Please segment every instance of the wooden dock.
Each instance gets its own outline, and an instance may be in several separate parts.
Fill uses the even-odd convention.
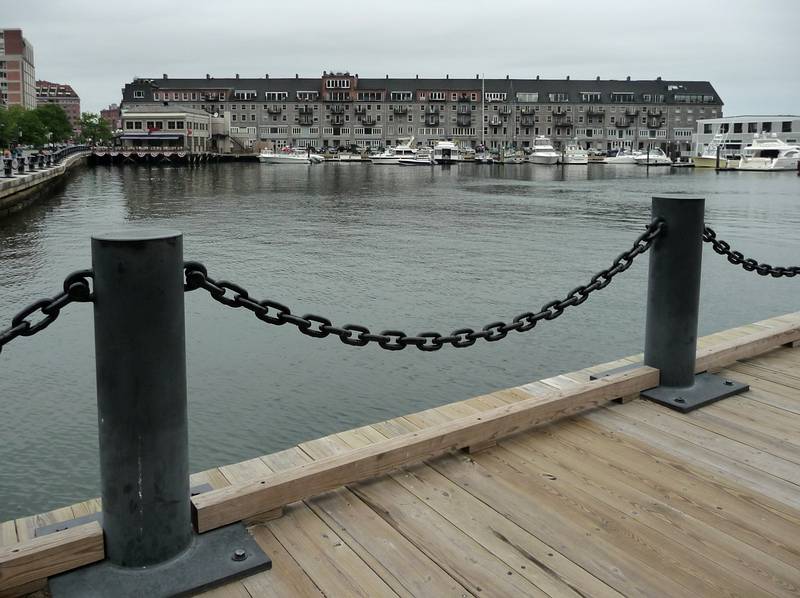
[[[508,437],[469,437],[470,451],[451,451],[361,482],[353,482],[248,520],[251,532],[272,559],[273,569],[203,594],[216,598],[311,596],[527,596],[797,596],[800,592],[800,347],[800,312],[710,335],[699,342],[698,367],[750,385],[750,391],[684,415],[643,400],[606,403],[570,416],[569,409],[550,414],[540,421],[557,420]],[[309,441],[284,451],[194,474],[192,484],[208,483],[233,495],[253,480],[275,479],[277,473],[363,455],[396,439],[483,421],[535,399],[543,404],[584,393],[590,374],[638,360],[633,357]],[[8,590],[16,571],[3,565],[14,558],[11,552],[33,538],[34,528],[94,512],[100,507],[97,499],[0,525],[0,597],[45,587],[30,564],[23,563],[25,585]],[[102,557],[102,535],[94,523],[70,554],[41,553],[37,574],[47,573],[48,559],[87,563]]]

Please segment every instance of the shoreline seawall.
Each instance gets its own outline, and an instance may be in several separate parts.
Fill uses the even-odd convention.
[[[86,165],[90,151],[75,154],[64,159],[63,163],[45,170],[41,170],[24,175],[11,178],[0,178],[0,219],[28,207],[40,199],[50,194],[53,188],[65,181],[66,175],[78,167]]]

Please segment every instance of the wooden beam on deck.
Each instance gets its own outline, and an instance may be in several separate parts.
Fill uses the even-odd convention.
[[[14,588],[23,589],[33,582],[101,560],[105,559],[103,533],[99,522],[92,523],[57,532],[19,543],[0,547],[0,592],[11,596]]]
[[[234,485],[192,497],[193,513],[197,530],[202,533],[348,484],[378,476],[403,466],[451,451],[514,434],[603,404],[616,398],[627,396],[658,385],[660,373],[656,369],[642,366],[627,372],[592,381],[547,397],[532,397],[528,399],[444,423],[437,426],[383,441],[342,454],[326,458],[260,479]]]
[[[747,335],[738,338],[720,342],[711,347],[697,351],[695,368],[695,372],[715,371],[728,366],[739,360],[751,358],[782,346],[800,340],[800,323],[793,323]]]

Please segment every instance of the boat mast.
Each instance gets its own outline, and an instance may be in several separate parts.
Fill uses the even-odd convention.
[[[486,75],[482,74],[482,82],[481,105],[481,120],[480,124],[481,132],[481,144],[485,150],[485,111],[485,76]]]

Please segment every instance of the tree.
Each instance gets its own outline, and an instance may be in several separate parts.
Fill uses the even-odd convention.
[[[0,134],[2,135],[4,146],[18,144],[40,146],[47,142],[47,131],[35,110],[27,110],[19,106],[12,106],[5,111]]]
[[[56,104],[46,103],[36,108],[35,112],[38,114],[39,119],[45,128],[50,134],[50,141],[57,143],[65,141],[70,138],[73,134],[72,126],[65,112],[62,107]]]
[[[81,114],[80,125],[81,133],[79,137],[80,141],[86,143],[97,143],[110,141],[112,138],[112,133],[107,122],[100,117],[99,114],[85,112]]]

